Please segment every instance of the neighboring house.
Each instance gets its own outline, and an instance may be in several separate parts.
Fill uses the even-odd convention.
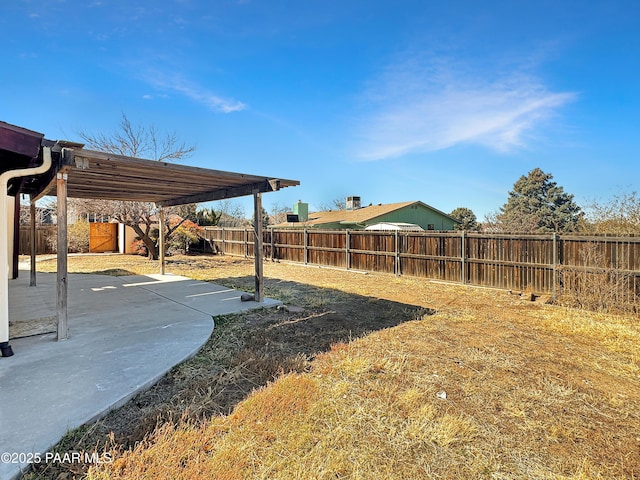
[[[460,222],[441,211],[420,201],[412,201],[399,203],[371,205],[366,207],[342,210],[309,213],[306,222],[303,217],[297,222],[287,222],[272,226],[276,228],[306,228],[329,229],[364,229],[369,226],[381,223],[401,223],[417,225],[426,230],[453,230]]]
[[[409,231],[420,232],[425,230],[418,225],[410,223],[396,222],[380,222],[366,227],[365,230],[370,231]]]

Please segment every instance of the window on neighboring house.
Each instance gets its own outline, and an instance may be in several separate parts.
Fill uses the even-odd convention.
[[[435,225],[433,224],[428,224],[427,226],[427,230],[435,230]]]

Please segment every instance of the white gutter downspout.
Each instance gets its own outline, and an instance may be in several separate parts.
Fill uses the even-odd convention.
[[[8,225],[6,221],[0,221],[0,349],[2,357],[8,357],[13,355],[13,351],[9,345],[9,319],[8,296],[8,278],[9,274],[8,261],[8,240]],[[51,149],[48,147],[43,147],[43,162],[41,166],[29,168],[12,170],[5,172],[0,175],[0,211],[3,216],[7,214],[8,201],[7,200],[7,194],[8,182],[14,178],[36,175],[44,173],[49,170],[52,164],[51,155]]]

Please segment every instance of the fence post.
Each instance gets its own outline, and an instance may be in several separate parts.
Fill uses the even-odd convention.
[[[244,233],[244,241],[245,245],[244,254],[245,258],[248,258],[248,251],[249,247],[248,240],[248,230],[245,226]]]
[[[303,231],[303,259],[305,266],[308,262],[308,235],[306,227]]]
[[[466,241],[465,230],[462,230],[461,233],[461,283],[466,285]]]
[[[395,229],[395,237],[394,235],[395,241],[395,275],[397,276],[401,276],[400,261],[399,236],[399,231]]]
[[[557,269],[558,253],[557,246],[558,248],[557,241],[557,234],[554,230],[553,235],[552,249],[553,247],[552,258],[553,269],[552,274],[552,300],[556,300],[557,276]]]
[[[350,251],[349,253],[350,245],[350,233],[348,229],[346,229],[345,232],[345,250],[346,260],[345,265],[347,270],[350,269],[350,263],[351,265],[350,258]]]
[[[270,229],[270,234],[271,254],[271,261],[273,262],[275,258],[274,249],[274,230],[272,226]]]

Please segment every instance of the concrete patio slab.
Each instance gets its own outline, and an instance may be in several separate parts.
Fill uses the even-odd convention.
[[[173,275],[126,276],[120,277],[72,273],[69,277],[69,339],[58,343],[52,334],[11,340],[15,356],[0,359],[0,456],[0,480],[11,480],[18,477],[26,465],[25,461],[37,454],[44,458],[45,452],[58,442],[67,431],[102,417],[110,410],[124,404],[139,392],[149,387],[175,365],[194,355],[208,339],[214,326],[212,317],[280,304],[268,298],[262,303],[240,301],[241,292],[217,285]],[[38,274],[38,287],[28,287],[28,276],[23,272],[19,279],[10,281],[10,318],[27,319],[55,314],[55,274]]]

